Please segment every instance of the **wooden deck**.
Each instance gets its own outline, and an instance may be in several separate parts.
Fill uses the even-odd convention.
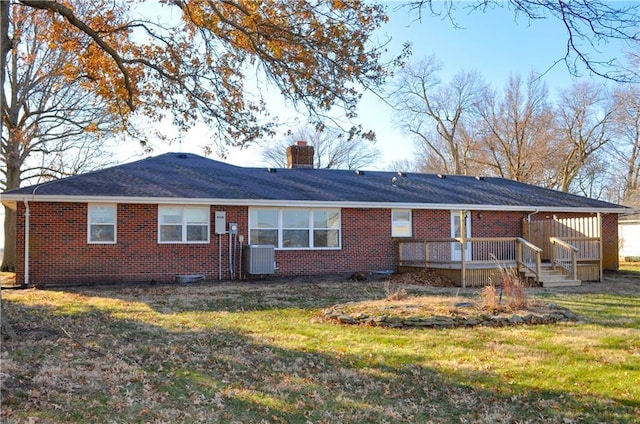
[[[541,259],[542,249],[521,238],[475,238],[461,239],[403,240],[398,242],[399,262],[399,272],[418,269],[433,269],[463,287],[480,287],[492,284],[500,284],[502,277],[501,272],[506,271],[547,287],[573,286],[580,285],[583,280],[600,281],[601,272],[600,261],[597,257],[599,240],[591,238],[573,238],[567,241],[559,239],[552,240],[554,256],[553,260],[543,263]],[[581,250],[569,242],[579,245]]]

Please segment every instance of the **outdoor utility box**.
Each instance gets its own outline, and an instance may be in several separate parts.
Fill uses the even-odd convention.
[[[275,271],[275,247],[272,245],[246,245],[243,249],[243,269],[246,274],[250,275],[273,274]]]
[[[217,235],[226,234],[226,211],[215,211],[215,224],[214,228]]]

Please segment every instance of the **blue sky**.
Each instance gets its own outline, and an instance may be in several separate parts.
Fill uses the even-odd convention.
[[[478,70],[490,83],[503,84],[511,72],[527,73],[532,70],[541,71],[548,69],[555,61],[563,56],[566,40],[560,24],[548,19],[529,22],[524,16],[517,17],[511,10],[500,8],[484,13],[478,11],[471,13],[461,10],[454,15],[459,28],[455,28],[449,19],[436,17],[424,16],[421,22],[410,16],[406,8],[394,12],[393,2],[388,2],[391,18],[385,30],[394,40],[394,45],[406,39],[412,42],[414,59],[434,54],[444,64],[444,74],[453,74],[460,70]],[[569,79],[569,74],[563,64],[559,64],[549,75],[566,83]]]

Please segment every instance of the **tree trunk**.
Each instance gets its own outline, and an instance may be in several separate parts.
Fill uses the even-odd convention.
[[[8,53],[11,48],[11,41],[8,35],[9,21],[9,11],[10,1],[0,1],[0,100],[4,108],[5,95],[4,91],[6,58]],[[15,213],[9,213],[8,208],[5,208],[5,239],[2,268],[4,268],[5,258],[13,252],[13,266],[15,266]],[[15,333],[9,324],[2,307],[2,294],[0,288],[0,334],[2,338],[10,338],[15,337]],[[10,215],[13,217],[13,243],[8,243],[8,239],[11,238],[7,231],[7,223]],[[0,116],[0,133],[4,133],[3,122],[4,124],[4,110],[2,110],[2,116]],[[7,249],[6,246],[12,246],[12,249]]]

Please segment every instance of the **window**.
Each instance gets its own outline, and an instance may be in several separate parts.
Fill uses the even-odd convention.
[[[309,220],[310,210],[282,210],[282,248],[310,248],[310,224]]]
[[[285,209],[267,208],[252,208],[249,212],[249,243],[254,245],[261,244],[270,244],[280,249],[340,249],[340,230],[341,226],[339,209],[305,209],[289,208]]]
[[[412,215],[410,209],[392,209],[392,237],[412,237]]]
[[[251,224],[249,234],[250,244],[261,245],[273,245],[278,247],[278,232],[279,222],[277,209],[250,209],[250,220]]]
[[[313,214],[314,218],[313,225],[313,231],[314,247],[319,248],[336,248],[340,246],[340,215],[338,211],[332,210],[316,210]]]
[[[116,243],[116,205],[106,205],[90,204],[88,207],[88,243]]]
[[[181,206],[159,206],[158,212],[159,228],[159,243],[209,243],[209,232],[210,218],[209,207]]]

